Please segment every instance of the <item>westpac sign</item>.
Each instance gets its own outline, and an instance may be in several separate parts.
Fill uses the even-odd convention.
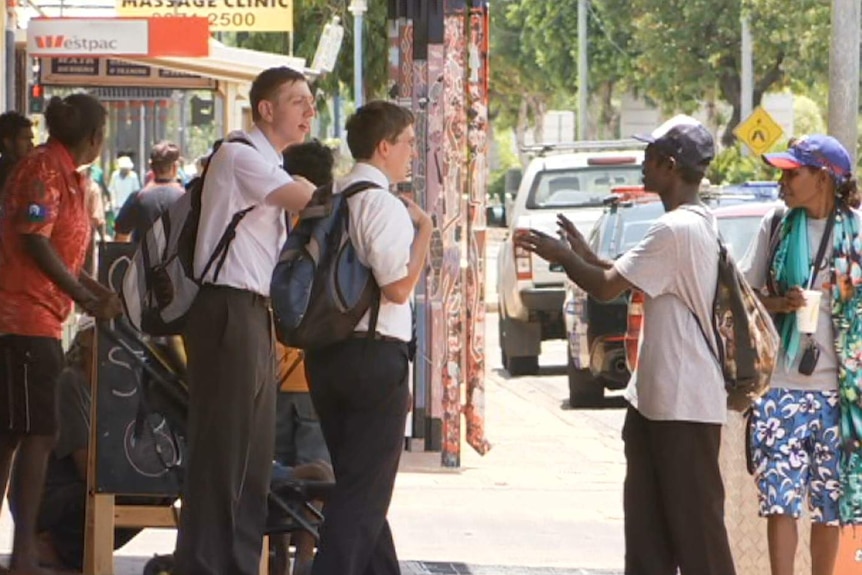
[[[195,17],[167,17],[163,18],[37,18],[29,21],[27,29],[27,48],[29,55],[43,57],[92,57],[117,56],[156,57],[161,56],[200,57],[209,55],[209,24],[205,18]]]
[[[32,19],[28,25],[27,36],[28,52],[35,56],[63,56],[78,55],[82,56],[135,55],[146,56],[149,51],[149,41],[148,24],[146,20],[122,20],[114,19],[101,21],[97,19],[52,19]]]

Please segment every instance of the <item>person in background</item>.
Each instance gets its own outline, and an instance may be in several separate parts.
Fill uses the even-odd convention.
[[[755,403],[751,416],[750,437],[761,516],[767,517],[767,534],[772,575],[793,575],[798,537],[797,525],[806,495],[811,519],[810,554],[813,575],[832,574],[837,559],[840,523],[862,523],[862,492],[850,478],[860,476],[862,468],[841,467],[854,461],[852,445],[862,437],[850,424],[841,432],[842,402],[862,391],[856,366],[862,334],[856,315],[862,304],[859,255],[860,214],[852,208],[858,193],[853,173],[855,162],[839,141],[827,135],[811,135],[793,140],[787,151],[763,155],[764,162],[781,170],[780,182],[787,209],[773,234],[774,210],[764,216],[757,237],[740,263],[740,269],[773,315],[782,340],[781,353],[767,393]],[[800,333],[796,312],[814,292],[820,292],[815,332]]]
[[[321,429],[319,420],[313,406],[305,373],[304,356],[303,351],[276,343],[278,390],[276,401],[275,465],[291,467],[312,464],[327,471],[331,479],[330,458]],[[283,153],[284,169],[293,175],[304,177],[317,187],[331,183],[333,179],[334,153],[332,149],[315,140],[303,143],[291,145]],[[294,560],[294,575],[302,575],[310,572],[315,543],[312,537],[304,532],[298,532],[290,538],[297,550]],[[277,562],[284,564],[282,557],[286,556],[287,540],[276,540]],[[286,213],[289,228],[295,215]]]
[[[10,570],[13,574],[36,575],[46,572],[39,567],[36,530],[48,456],[54,447],[57,431],[56,384],[65,363],[61,343],[62,325],[72,310],[73,302],[98,319],[112,319],[123,311],[118,296],[82,270],[92,231],[86,204],[85,182],[79,168],[96,160],[104,142],[107,111],[97,99],[79,92],[62,99],[53,97],[44,112],[50,138],[18,163],[8,181],[0,215],[0,335],[0,394],[8,405],[0,413],[0,493],[5,490],[14,456],[12,496],[16,501],[17,514]]]
[[[178,146],[172,142],[164,141],[155,145],[150,154],[150,168],[155,178],[141,190],[130,195],[119,211],[114,223],[117,241],[139,240],[159,217],[178,199],[186,192],[177,179],[180,154]]]
[[[86,198],[85,203],[87,212],[90,217],[91,226],[94,233],[91,235],[90,246],[87,251],[87,256],[85,260],[84,269],[89,274],[95,277],[97,273],[96,266],[96,252],[95,247],[97,241],[107,241],[107,233],[104,202],[104,195],[100,187],[92,178],[92,164],[80,171],[84,177],[84,186],[86,190]]]
[[[0,114],[0,192],[2,192],[5,183],[11,173],[14,166],[33,149],[34,134],[32,128],[32,122],[21,113],[13,111]]]
[[[83,173],[86,177],[87,197],[86,204],[93,228],[98,234],[100,238],[106,238],[106,222],[105,217],[104,196],[101,188],[93,176],[94,165],[91,165],[84,169]]]
[[[134,164],[129,156],[120,156],[117,160],[117,169],[112,175],[108,187],[111,203],[110,208],[116,216],[121,208],[125,203],[129,196],[141,189],[141,185],[138,175],[134,170]]]

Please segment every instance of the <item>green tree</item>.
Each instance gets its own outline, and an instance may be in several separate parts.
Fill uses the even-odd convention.
[[[349,3],[345,0],[294,0],[294,12],[293,55],[306,59],[307,65],[311,65],[323,27],[337,15],[345,29],[344,38],[334,71],[318,81],[317,85],[324,93],[331,94],[343,86],[348,86],[351,94],[353,83],[353,15],[346,9]],[[371,0],[364,18],[363,47],[363,77],[366,99],[385,95],[388,90],[388,53],[387,8],[386,2]],[[237,33],[233,39],[235,46],[274,53],[285,54],[290,53],[291,39],[287,33]]]
[[[784,86],[806,86],[825,81],[828,68],[829,4],[820,0],[795,0],[791,9],[781,0],[669,0],[657,3],[650,0],[631,0],[630,14],[614,16],[630,21],[635,51],[633,85],[667,109],[693,110],[702,101],[723,100],[732,106],[733,111],[722,139],[726,145],[733,141],[732,129],[739,123],[741,110],[740,61],[741,32],[740,19],[743,9],[749,15],[754,54],[754,105],[758,105],[764,93]]]
[[[541,106],[564,104],[572,108],[578,88],[577,2],[537,2],[529,0],[504,0],[493,4],[492,11],[491,53],[492,87],[495,96],[504,96],[499,104],[504,118],[514,118],[526,99],[528,116]],[[615,93],[631,73],[632,61],[629,45],[632,37],[629,24],[621,18],[607,18],[606,13],[627,12],[628,0],[593,0],[589,8],[588,21],[589,91],[599,102],[598,132],[604,136],[615,137],[617,116],[613,102]]]

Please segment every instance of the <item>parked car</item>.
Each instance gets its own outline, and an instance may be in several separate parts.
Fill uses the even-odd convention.
[[[625,387],[630,376],[625,359],[624,339],[626,326],[627,293],[607,302],[600,301],[592,297],[570,280],[566,279],[565,286],[566,294],[563,308],[564,322],[568,343],[568,364],[569,398],[571,407],[592,407],[603,399],[605,389],[619,389]],[[636,195],[628,194],[608,197],[606,210],[589,233],[588,241],[592,250],[602,259],[613,260],[638,243],[655,220],[665,212],[657,195],[642,192]]]
[[[731,257],[736,261],[740,260],[757,234],[763,217],[771,210],[777,206],[784,205],[780,202],[772,201],[769,202],[744,203],[712,209],[718,223],[719,231]],[[637,364],[637,358],[643,326],[643,304],[645,297],[642,291],[634,289],[631,294],[627,312],[627,325],[624,340],[625,355],[627,369],[634,370]]]
[[[508,233],[499,250],[497,286],[500,317],[499,321],[501,356],[504,368],[512,375],[537,374],[542,340],[564,338],[562,315],[565,274],[560,270],[551,270],[546,260],[514,247],[512,238],[520,230],[536,229],[555,234],[557,213],[563,213],[581,229],[589,230],[602,213],[603,201],[613,187],[639,185],[642,175],[643,149],[635,142],[616,142],[588,142],[545,150],[528,164],[511,205],[505,207],[504,219],[507,223]]]

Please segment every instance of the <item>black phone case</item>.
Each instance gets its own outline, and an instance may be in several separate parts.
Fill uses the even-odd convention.
[[[799,373],[801,374],[810,376],[815,370],[820,354],[820,349],[816,344],[812,343],[806,347],[799,364]]]

